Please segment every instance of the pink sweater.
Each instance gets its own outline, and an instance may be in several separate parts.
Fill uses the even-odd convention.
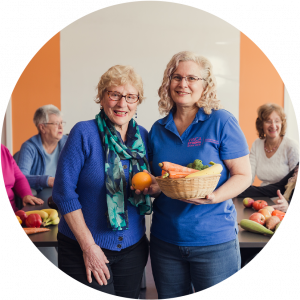
[[[28,182],[26,178],[20,170],[9,151],[5,146],[1,144],[1,163],[4,181],[7,193],[13,209],[14,211],[18,210],[16,206],[14,197],[15,197],[14,193],[15,193],[22,198],[27,195],[32,195],[32,193]]]

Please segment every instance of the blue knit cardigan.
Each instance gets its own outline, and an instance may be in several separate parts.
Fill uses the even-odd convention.
[[[37,134],[22,144],[17,161],[18,166],[22,172],[26,177],[29,183],[30,187],[39,191],[48,186],[48,181],[49,175],[45,174],[46,166],[45,157],[43,148],[42,141],[40,134]],[[65,144],[67,139],[65,134],[58,143],[57,147],[60,153]]]
[[[71,131],[67,141],[61,153],[58,163],[53,191],[53,199],[62,215],[58,228],[59,231],[66,236],[75,240],[75,237],[64,219],[63,215],[76,210],[81,209],[87,226],[91,232],[96,244],[103,248],[116,251],[119,251],[136,243],[141,239],[145,232],[145,217],[139,214],[139,209],[135,207],[126,199],[127,203],[129,225],[127,230],[113,230],[109,227],[107,215],[107,209],[104,166],[105,162],[105,156],[97,125],[96,120],[90,120],[77,123]],[[126,178],[127,186],[127,196],[130,189],[128,182],[129,178],[129,160],[121,160]],[[147,150],[147,139],[148,133],[143,127],[139,126],[140,133]]]

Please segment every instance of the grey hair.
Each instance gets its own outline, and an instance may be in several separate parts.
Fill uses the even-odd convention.
[[[49,119],[49,115],[53,114],[58,116],[62,116],[62,115],[61,111],[55,106],[50,104],[49,105],[45,105],[37,109],[34,115],[33,120],[34,123],[38,130],[39,130],[39,124],[48,123]]]

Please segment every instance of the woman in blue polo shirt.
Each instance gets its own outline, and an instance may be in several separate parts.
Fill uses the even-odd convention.
[[[204,199],[182,201],[169,198],[161,192],[155,181],[148,191],[144,189],[144,193],[149,193],[156,197],[154,202],[150,244],[150,251],[153,274],[159,298],[169,298],[183,296],[191,293],[191,284],[197,292],[212,286],[229,277],[240,269],[240,253],[237,232],[236,211],[231,198],[243,191],[251,184],[251,172],[248,147],[246,140],[234,116],[229,112],[220,108],[220,103],[216,95],[216,81],[212,71],[211,63],[205,58],[190,52],[185,51],[174,55],[164,73],[163,81],[158,93],[160,97],[159,110],[168,116],[157,121],[153,126],[148,136],[149,154],[149,159],[155,177],[162,173],[158,163],[168,161],[185,166],[197,159],[201,159],[205,165],[212,161],[223,165],[223,169],[219,183],[215,191]]]

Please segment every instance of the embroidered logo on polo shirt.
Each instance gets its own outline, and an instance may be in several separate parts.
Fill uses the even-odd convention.
[[[189,139],[189,141],[187,147],[189,147],[200,146],[202,143],[201,137],[197,137]]]
[[[213,139],[205,139],[205,142],[211,142],[209,143],[219,144],[219,142]]]

